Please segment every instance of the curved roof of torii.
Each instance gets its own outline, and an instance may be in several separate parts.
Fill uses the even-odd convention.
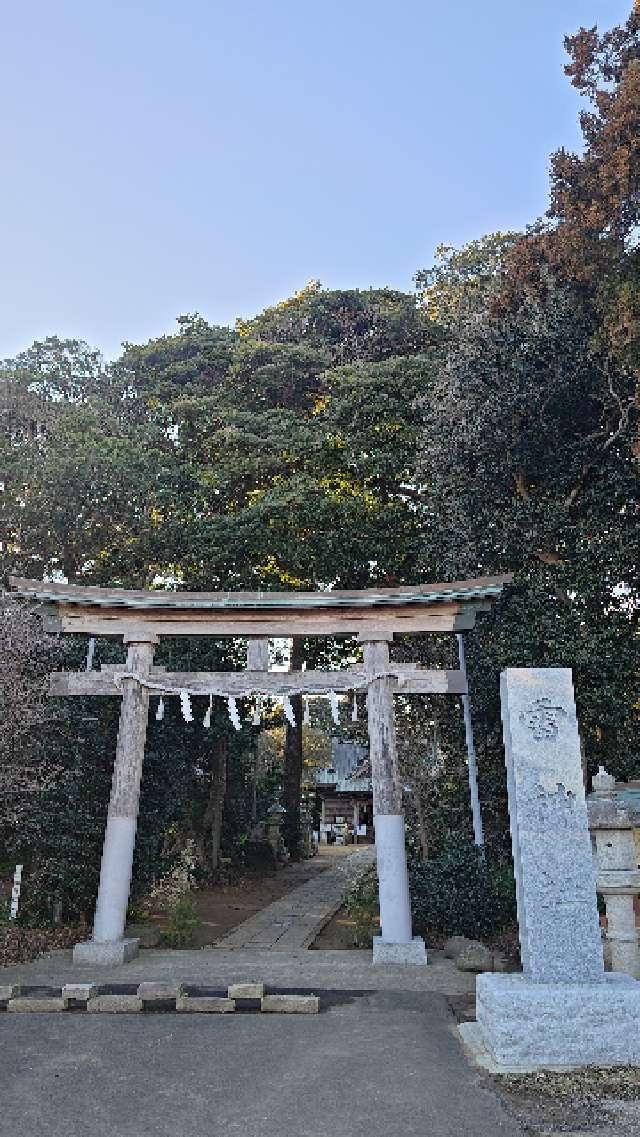
[[[138,590],[56,583],[16,577],[9,577],[10,588],[17,594],[23,597],[66,605],[80,605],[84,607],[178,610],[257,610],[284,609],[299,610],[341,608],[378,608],[453,602],[471,602],[496,599],[512,578],[512,573],[454,582],[356,590],[327,590],[312,592],[231,591],[209,592],[196,592],[161,590]]]
[[[462,631],[473,627],[477,610],[487,609],[513,577],[504,575],[447,583],[344,591],[332,590],[313,592],[197,592],[158,590],[133,590],[47,582],[11,577],[9,586],[22,597],[54,604],[57,610],[56,630],[83,634],[133,637],[134,628],[139,635],[142,626],[159,635],[171,636],[180,635],[289,637],[295,635],[358,635],[360,639],[407,633]]]

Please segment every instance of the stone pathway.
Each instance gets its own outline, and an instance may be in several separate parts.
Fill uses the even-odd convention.
[[[338,860],[333,868],[325,870],[319,876],[287,894],[238,926],[212,947],[217,950],[256,949],[289,952],[308,948],[325,925],[340,907],[349,884],[365,868],[375,860],[374,846],[366,846]]]

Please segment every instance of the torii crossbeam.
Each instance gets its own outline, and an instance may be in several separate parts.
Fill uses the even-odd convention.
[[[76,962],[114,964],[135,957],[138,941],[123,939],[129,895],[150,693],[223,695],[234,698],[252,694],[279,695],[366,690],[382,934],[374,945],[374,959],[425,963],[424,943],[412,937],[401,784],[398,773],[393,705],[393,694],[466,694],[466,683],[462,671],[430,670],[389,661],[389,645],[397,634],[457,632],[473,628],[478,610],[487,610],[513,577],[503,575],[451,583],[354,591],[198,593],[132,590],[51,583],[12,577],[9,585],[18,595],[55,606],[49,626],[65,633],[119,637],[127,646],[126,662],[96,671],[54,673],[50,678],[51,695],[113,695],[122,699],[115,759],[92,940],[73,949]],[[247,638],[247,670],[239,672],[169,672],[153,666],[154,649],[162,636],[197,635]],[[269,672],[268,639],[295,636],[356,636],[363,647],[363,664],[340,671]]]

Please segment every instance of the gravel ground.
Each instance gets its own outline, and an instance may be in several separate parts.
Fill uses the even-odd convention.
[[[623,1067],[607,1069],[594,1068],[565,1073],[547,1073],[493,1076],[491,1081],[509,1110],[521,1126],[525,1137],[550,1137],[561,1134],[568,1137],[637,1137],[640,1133],[640,1068]]]

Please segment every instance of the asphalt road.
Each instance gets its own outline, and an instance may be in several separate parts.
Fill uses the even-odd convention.
[[[480,1074],[464,1058],[444,996],[438,994],[378,992],[372,995],[342,1000],[316,1016],[246,1015],[225,1016],[41,1014],[0,1016],[0,1134],[13,1137],[266,1137],[491,1137],[515,1137],[521,1132]]]

